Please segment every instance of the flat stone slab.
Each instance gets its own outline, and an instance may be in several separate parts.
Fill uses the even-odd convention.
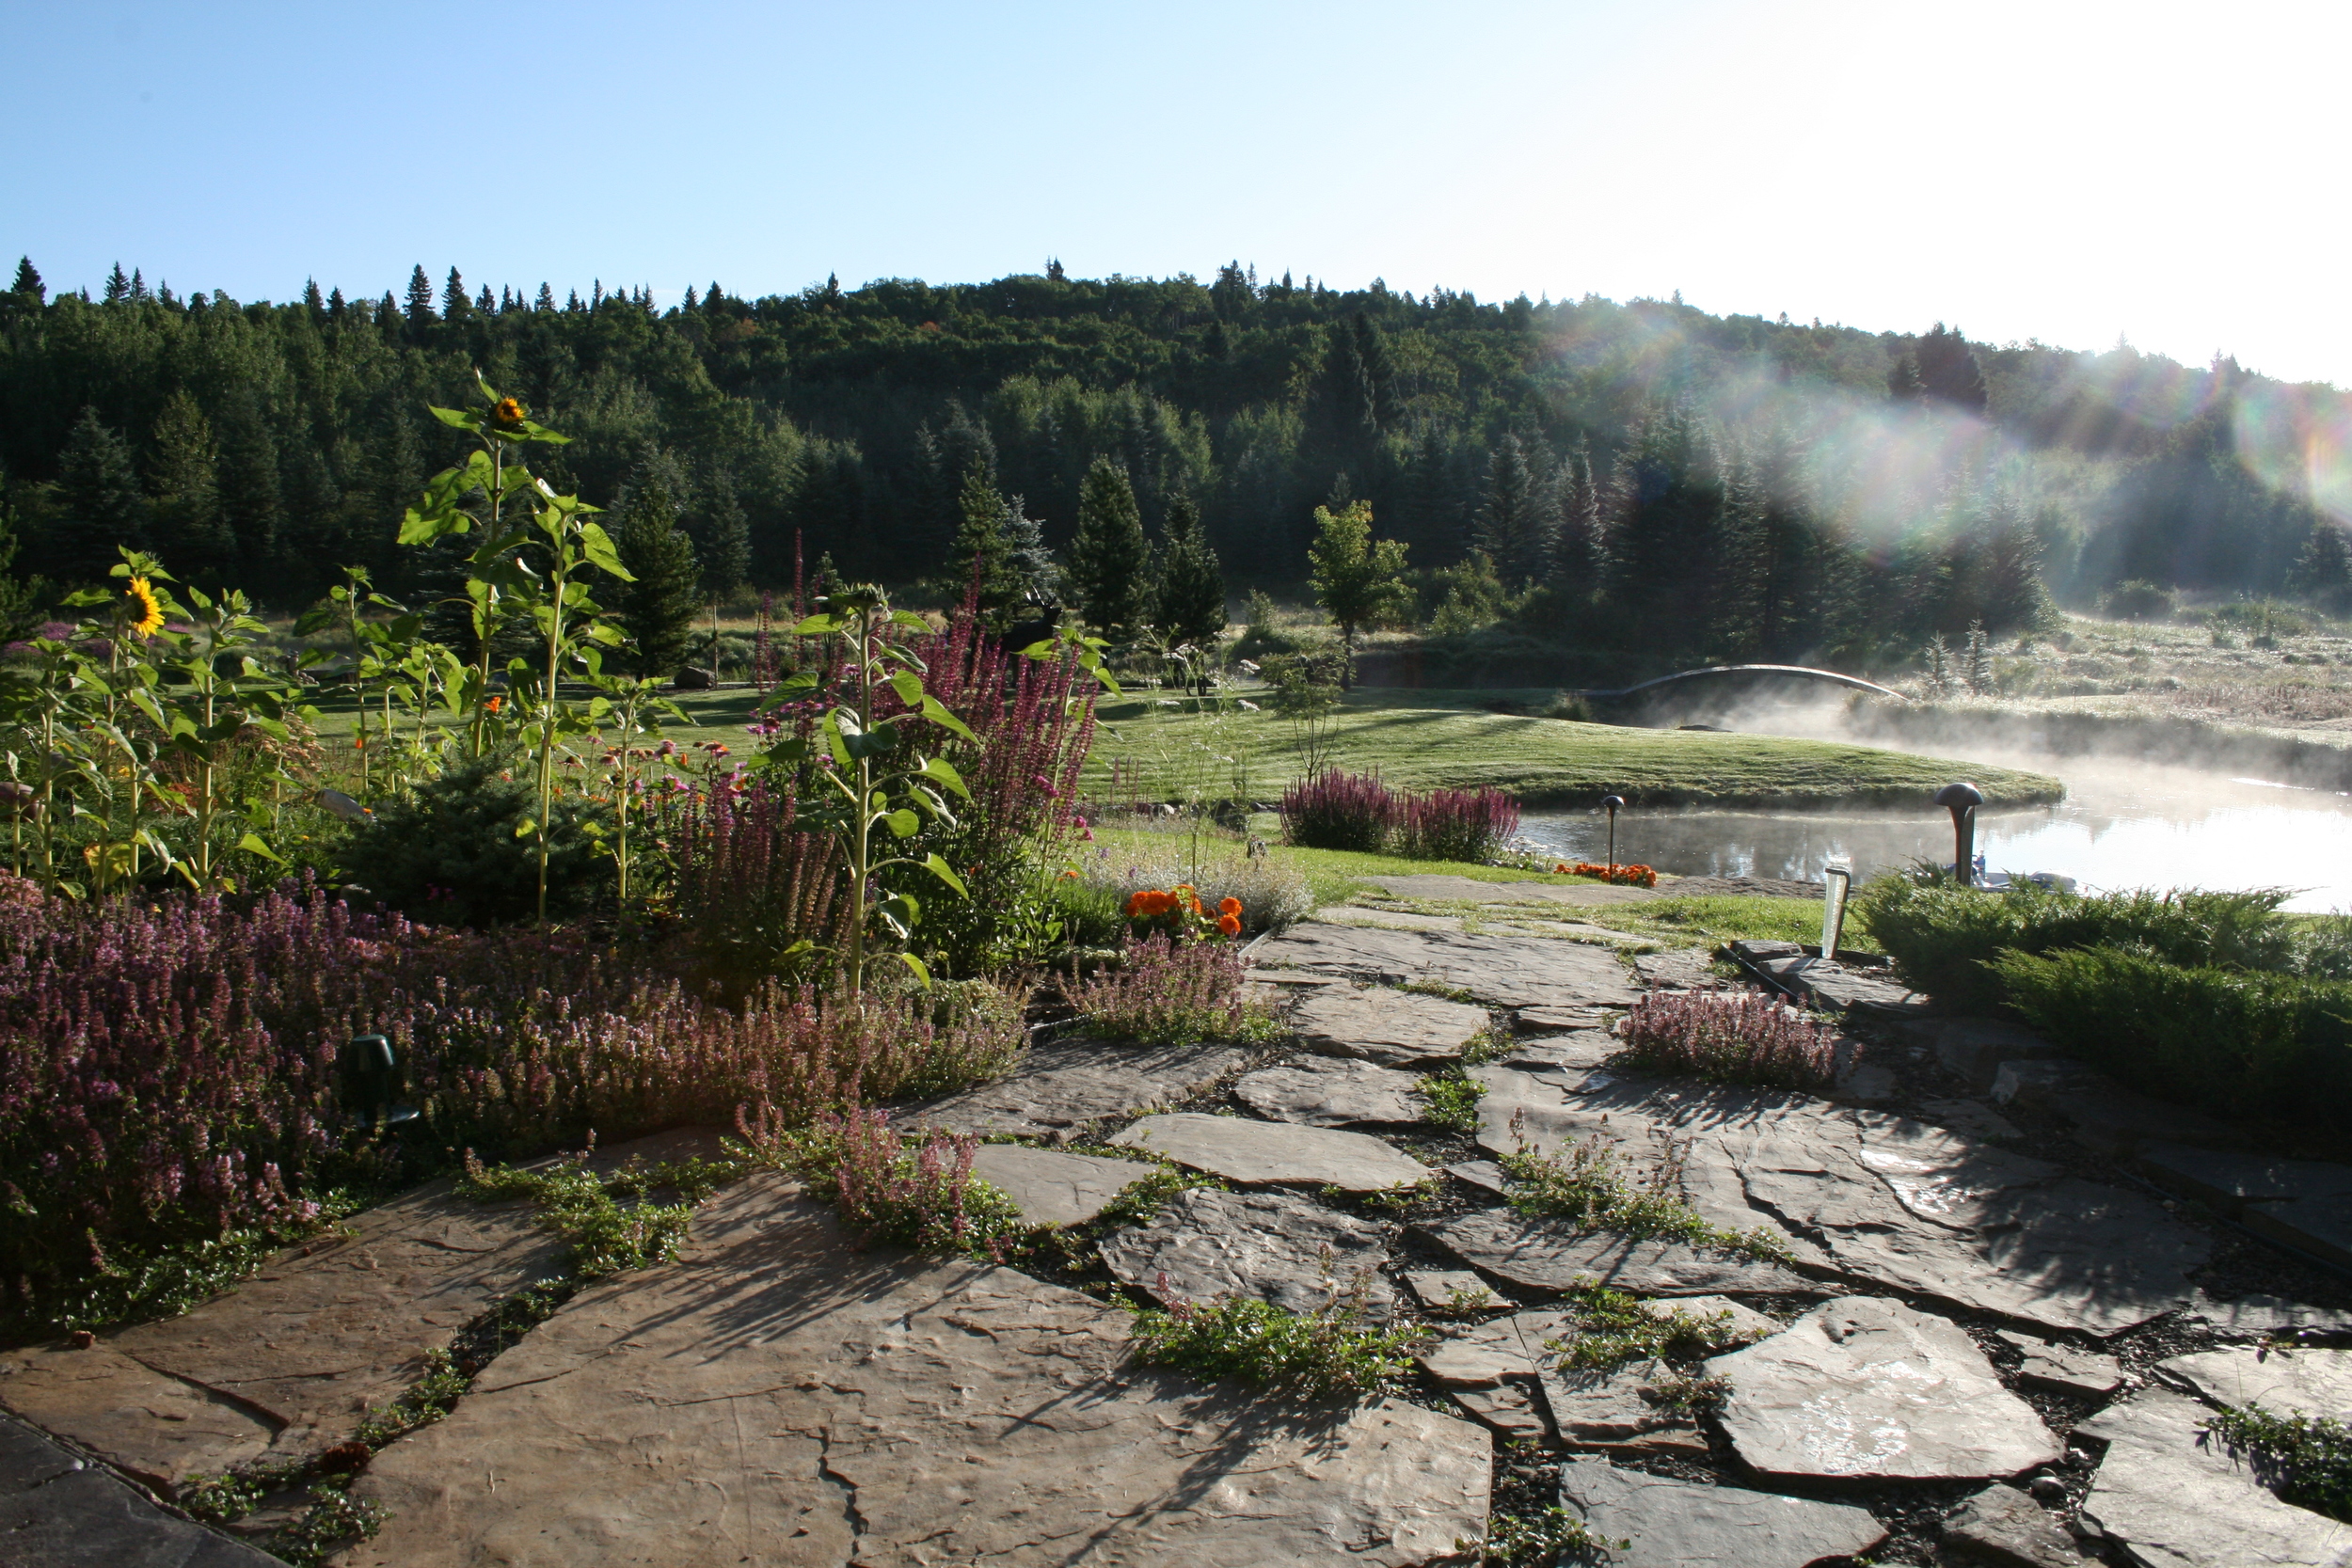
[[[1605,1061],[1625,1049],[1624,1042],[1603,1030],[1587,1027],[1565,1035],[1541,1037],[1515,1041],[1496,1064],[1526,1070],[1546,1069],[1586,1071],[1600,1068]]]
[[[1889,968],[1856,965],[1807,955],[1792,943],[1740,941],[1730,943],[1732,949],[1756,974],[1812,1006],[1836,1014],[1858,1013],[1900,1021],[1923,1017],[1931,1010],[1929,999],[1905,988]]]
[[[2055,1344],[2013,1331],[1997,1330],[1998,1337],[2020,1350],[2023,1357],[2018,1380],[2028,1385],[2088,1397],[2103,1397],[2120,1390],[2128,1380],[2121,1362],[2112,1356]]]
[[[105,1468],[72,1454],[29,1426],[0,1414],[0,1560],[14,1568],[282,1568],[278,1559],[166,1512]]]
[[[2342,1568],[2352,1563],[2352,1527],[2282,1501],[2254,1478],[2242,1457],[2233,1457],[2205,1431],[2212,1413],[2203,1403],[2167,1389],[2152,1388],[2076,1427],[2075,1433],[2109,1444],[2078,1513],[2125,1547],[2132,1560],[2163,1568]]]
[[[2195,1110],[2141,1095],[2074,1060],[2057,1058],[2004,1061],[1996,1074],[1990,1094],[1998,1104],[2021,1104],[2045,1111],[2067,1121],[2076,1141],[2099,1153],[2124,1159],[2153,1146],[2170,1143],[2226,1146],[2241,1141],[2230,1127]]]
[[[1982,1101],[1971,1098],[1924,1100],[1918,1102],[1918,1108],[1930,1121],[1976,1138],[1989,1140],[2013,1140],[2022,1137],[2022,1132],[2016,1125]]]
[[[1251,1054],[1240,1047],[1207,1044],[1169,1047],[1107,1043],[1089,1038],[1060,1039],[1033,1047],[1018,1069],[1005,1078],[898,1110],[896,1119],[977,1134],[1065,1134],[1094,1121],[1145,1113],[1191,1098],[1247,1064]]]
[[[1543,1346],[1546,1339],[1567,1332],[1573,1321],[1559,1311],[1519,1311],[1471,1324],[1447,1327],[1415,1354],[1416,1361],[1435,1380],[1450,1386],[1476,1387],[1492,1386],[1509,1378],[1536,1379],[1556,1357]]]
[[[1152,1163],[1081,1155],[1012,1144],[983,1144],[974,1150],[972,1172],[1005,1192],[1031,1225],[1076,1226],[1094,1219],[1125,1187],[1151,1175],[1156,1167]]]
[[[1245,1075],[1234,1085],[1234,1095],[1248,1107],[1272,1119],[1319,1127],[1415,1123],[1426,1109],[1414,1093],[1418,1078],[1367,1061],[1314,1056]]]
[[[1417,1565],[1443,1560],[1486,1524],[1491,1438],[1472,1424],[1395,1401],[1357,1408],[1279,1409],[1243,1390],[1134,1367],[1125,1312],[1006,1268],[915,1260],[891,1247],[852,1252],[823,1210],[772,1177],[753,1176],[704,1205],[679,1263],[587,1290],[491,1365],[453,1415],[381,1452],[353,1491],[390,1510],[381,1535],[339,1556],[341,1568],[547,1568],[634,1562],[690,1568],[971,1562],[1191,1568],[1201,1562]]]
[[[1395,1290],[1379,1272],[1390,1255],[1380,1227],[1285,1193],[1194,1189],[1172,1197],[1147,1225],[1123,1229],[1100,1243],[1102,1256],[1114,1275],[1168,1306],[1250,1296],[1299,1314],[1316,1312],[1350,1295],[1360,1299],[1365,1317],[1384,1323],[1395,1313]]]
[[[2156,1370],[2176,1384],[2184,1384],[2211,1403],[2243,1406],[2257,1403],[2275,1413],[2296,1411],[2341,1419],[2352,1414],[2352,1351],[2318,1348],[2265,1350],[2228,1349],[2179,1355],[2158,1363]]]
[[[1259,947],[1254,956],[1260,966],[1284,966],[1394,985],[1423,981],[1467,991],[1479,1001],[1515,1008],[1629,1006],[1640,991],[1629,974],[1609,950],[1580,942],[1538,937],[1342,927],[1312,921],[1294,926]]]
[[[1726,978],[1715,970],[1713,952],[1707,948],[1685,948],[1636,956],[1630,960],[1633,971],[1644,984],[1654,989],[1707,990],[1726,986]]]
[[[2330,1336],[2352,1334],[2352,1312],[2307,1305],[2271,1296],[2254,1295],[2225,1303],[2201,1294],[2186,1308],[2188,1315],[2199,1318],[2226,1337],[2262,1338],[2312,1334]]]
[[[1509,1185],[1509,1177],[1499,1163],[1482,1160],[1456,1163],[1443,1167],[1445,1173],[1472,1185],[1496,1194],[1503,1193]]]
[[[1434,1170],[1375,1137],[1361,1133],[1196,1113],[1145,1117],[1109,1141],[1115,1145],[1138,1148],[1174,1163],[1248,1184],[1328,1184],[1351,1192],[1373,1192],[1417,1184],[1434,1178]]]
[[[1974,1557],[2013,1568],[2077,1568],[2087,1561],[2069,1532],[2027,1493],[2008,1484],[1997,1484],[1972,1497],[1943,1521],[1943,1540],[1971,1553]]]
[[[2003,1479],[2059,1458],[2062,1449],[2030,1406],[2004,1389],[1989,1362],[1957,1324],[1882,1297],[1848,1297],[1823,1304],[1769,1339],[1706,1363],[1709,1373],[1728,1380],[1732,1390],[1721,1412],[1721,1424],[1742,1460],[1759,1474],[1844,1481]]]
[[[1606,1560],[1614,1568],[1804,1568],[1820,1560],[1858,1556],[1881,1543],[1888,1532],[1866,1509],[1731,1487],[1700,1484],[1618,1467],[1604,1459],[1574,1459],[1562,1465],[1561,1506],[1604,1541],[1629,1543],[1624,1550],[1612,1549]]]
[[[1661,895],[1653,890],[1600,882],[1536,881],[1486,882],[1455,875],[1421,874],[1378,878],[1374,883],[1394,897],[1425,900],[1464,901],[1490,904],[1519,903],[1595,906],[1649,901]]]
[[[1661,1408],[1659,1395],[1661,1386],[1675,1380],[1674,1369],[1661,1360],[1647,1359],[1606,1370],[1569,1370],[1554,1364],[1546,1366],[1539,1383],[1560,1441],[1571,1447],[1633,1453],[1704,1455],[1708,1441],[1693,1418]]]
[[[2352,1268],[2352,1166],[2325,1162],[2300,1161],[2162,1143],[2141,1148],[2133,1167],[2160,1187],[2203,1203],[2276,1243],[2310,1254],[2340,1268]]]
[[[1739,1348],[1780,1332],[1784,1325],[1777,1320],[1723,1296],[1695,1296],[1648,1304],[1652,1314],[1662,1317],[1676,1311],[1701,1323],[1700,1333],[1709,1352],[1722,1352]]]
[[[1359,1058],[1387,1066],[1422,1066],[1458,1059],[1466,1046],[1490,1025],[1489,1015],[1482,1008],[1439,997],[1387,989],[1334,986],[1302,995],[1290,1015],[1291,1025],[1310,1050],[1326,1055]]]
[[[1441,1313],[1500,1309],[1511,1304],[1496,1294],[1474,1272],[1420,1270],[1405,1273],[1401,1277],[1414,1300],[1426,1310]]]
[[[1932,1046],[1935,1061],[1965,1081],[1973,1092],[1981,1094],[1991,1089],[2004,1062],[2048,1059],[2062,1055],[2058,1048],[2040,1035],[2004,1021],[1977,1018],[1951,1019],[1936,1027]]]
[[[1598,1283],[1645,1295],[1708,1295],[1724,1293],[1819,1296],[1823,1288],[1781,1266],[1668,1241],[1634,1241],[1604,1231],[1580,1237],[1555,1222],[1527,1219],[1506,1210],[1475,1211],[1418,1227],[1419,1233],[1476,1269],[1521,1288],[1559,1291],[1581,1283]]]

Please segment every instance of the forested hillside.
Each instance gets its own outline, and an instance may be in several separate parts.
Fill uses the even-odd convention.
[[[1028,275],[952,287],[896,279],[747,300],[714,283],[660,311],[643,290],[569,298],[412,275],[404,297],[347,298],[340,289],[279,306],[171,292],[119,271],[100,298],[45,292],[29,261],[0,302],[0,460],[18,570],[66,583],[102,574],[119,542],[153,548],[185,577],[231,579],[281,607],[310,600],[351,561],[395,587],[417,570],[391,543],[401,510],[460,444],[424,407],[468,397],[473,368],[578,439],[544,463],[555,482],[608,505],[653,479],[717,577],[788,583],[796,543],[847,573],[901,582],[940,575],[974,469],[1043,523],[1045,543],[1066,552],[1087,469],[1102,454],[1124,466],[1154,538],[1177,496],[1195,499],[1230,579],[1280,586],[1300,581],[1316,503],[1362,497],[1417,569],[1448,566],[1481,549],[1495,567],[1423,580],[1467,610],[1541,589],[1553,633],[1766,656],[1884,645],[1982,619],[1995,631],[2042,614],[2037,571],[2061,597],[2085,598],[2125,578],[2203,591],[2273,593],[2286,587],[2337,476],[2308,458],[2346,420],[2336,393],[2138,354],[1974,343],[1943,327],[1911,336],[1702,312],[1674,300],[1539,302],[1262,280],[1236,264],[1203,282]]]

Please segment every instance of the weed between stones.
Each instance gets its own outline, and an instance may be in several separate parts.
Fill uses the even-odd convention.
[[[594,1145],[593,1134],[588,1148],[539,1170],[483,1166],[469,1148],[464,1155],[464,1171],[456,1185],[458,1195],[483,1204],[527,1197],[536,1206],[538,1222],[572,1246],[566,1272],[582,1282],[674,1259],[685,1237],[694,1205],[748,1168],[741,1161],[707,1162],[698,1159],[647,1165],[636,1161],[602,1177],[586,1167]],[[659,1187],[679,1192],[682,1201],[664,1205],[641,1201]],[[624,1206],[617,1198],[641,1200]]]
[[[1574,1562],[1594,1560],[1597,1554],[1631,1549],[1629,1540],[1612,1541],[1595,1535],[1582,1521],[1556,1505],[1531,1515],[1493,1515],[1484,1537],[1455,1541],[1457,1552],[1475,1553],[1478,1563],[1514,1568],[1549,1568]]]
[[[1681,1146],[1664,1141],[1657,1164],[1645,1184],[1637,1188],[1620,1170],[1616,1156],[1598,1133],[1569,1147],[1565,1160],[1530,1149],[1516,1115],[1512,1130],[1518,1148],[1499,1161],[1512,1180],[1505,1200],[1523,1216],[1564,1220],[1584,1234],[1604,1228],[1633,1239],[1661,1239],[1743,1255],[1761,1261],[1792,1263],[1793,1256],[1782,1238],[1762,1227],[1742,1233],[1713,1226],[1677,1196],[1685,1152]]]
[[[2254,1406],[2226,1408],[2214,1418],[2210,1429],[2235,1453],[2247,1454],[2256,1477],[2285,1500],[2341,1520],[2352,1521],[2352,1428],[2334,1418],[2298,1414],[2280,1415]]]
[[[1692,1073],[1711,1081],[1811,1090],[1828,1087],[1835,1078],[1835,1033],[1763,991],[1730,992],[1677,990],[1648,993],[1635,1002],[1627,1022],[1628,1062],[1642,1069],[1665,1073]]]
[[[1013,1244],[1034,1230],[1007,1194],[970,1171],[978,1138],[930,1127],[913,1136],[895,1132],[886,1112],[853,1109],[844,1114],[822,1112],[805,1128],[785,1128],[763,1107],[757,1117],[738,1114],[739,1141],[729,1139],[728,1148],[746,1164],[782,1170],[807,1182],[815,1195],[830,1198],[845,1225],[860,1228],[864,1245],[878,1241],[1001,1263]]]
[[[1465,1076],[1457,1068],[1422,1075],[1417,1092],[1424,1102],[1423,1120],[1444,1130],[1465,1134],[1474,1133],[1477,1128],[1477,1106],[1486,1086]]]
[[[1544,1348],[1561,1355],[1563,1367],[1573,1370],[1607,1370],[1629,1362],[1658,1357],[1683,1359],[1702,1354],[1713,1347],[1714,1330],[1732,1319],[1726,1310],[1705,1319],[1675,1305],[1659,1311],[1632,1294],[1597,1284],[1574,1287],[1559,1304],[1577,1319],[1573,1333],[1544,1340]]]
[[[1231,1378],[1273,1391],[1312,1399],[1338,1396],[1368,1400],[1410,1370],[1412,1351],[1427,1337],[1418,1326],[1377,1329],[1362,1326],[1365,1281],[1360,1279],[1314,1313],[1295,1313],[1249,1296],[1176,1305],[1167,1309],[1135,1308],[1134,1338],[1136,1358],[1145,1365],[1171,1368],[1210,1379]]]
[[[1059,997],[1100,1034],[1153,1044],[1186,1044],[1203,1041],[1264,1042],[1279,1037],[1283,1029],[1274,1006],[1244,997],[1244,966],[1238,947],[1220,940],[1175,941],[1155,933],[1124,946],[1122,965],[1074,983],[1068,976],[1056,980]]]

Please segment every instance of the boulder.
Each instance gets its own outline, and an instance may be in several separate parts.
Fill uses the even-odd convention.
[[[2123,1547],[2131,1560],[2156,1568],[2344,1568],[2352,1563],[2352,1527],[2280,1500],[2206,1431],[2211,1413],[2204,1404],[2167,1389],[2152,1388],[2076,1427],[2074,1433],[2108,1444],[2079,1511],[2080,1517]]]
[[[1312,1313],[1359,1291],[1366,1317],[1383,1323],[1394,1314],[1394,1289],[1380,1273],[1389,1253],[1379,1227],[1285,1193],[1196,1189],[1175,1196],[1148,1224],[1120,1230],[1101,1242],[1101,1255],[1115,1276],[1170,1306],[1225,1297],[1255,1297],[1293,1312]]]
[[[1073,1226],[1092,1220],[1127,1186],[1152,1174],[1156,1167],[1151,1163],[1088,1156],[1013,1144],[981,1144],[974,1152],[972,1172],[1005,1192],[1030,1224]]]
[[[1368,1134],[1197,1113],[1144,1117],[1110,1141],[1245,1184],[1328,1185],[1358,1194],[1415,1185],[1433,1178],[1434,1170]]]
[[[1860,1556],[1886,1538],[1886,1529],[1865,1509],[1734,1487],[1700,1484],[1618,1467],[1604,1459],[1575,1459],[1562,1465],[1561,1505],[1612,1546],[1607,1559],[1613,1568],[1804,1568],[1821,1560]]]
[[[1490,1025],[1484,1008],[1438,997],[1386,989],[1334,986],[1303,994],[1291,1011],[1291,1025],[1310,1051],[1331,1056],[1357,1058],[1389,1067],[1424,1067],[1458,1059],[1466,1047]]]
[[[1930,1481],[2006,1478],[2059,1458],[2061,1447],[2031,1407],[2006,1390],[1982,1354],[1956,1323],[1883,1298],[1848,1297],[1823,1304],[1770,1338],[1706,1364],[1732,1386],[1720,1421],[1742,1461],[1762,1475],[1844,1481],[1890,1480]]]
[[[1033,1047],[1013,1073],[996,1081],[906,1107],[896,1114],[901,1122],[927,1124],[966,1133],[1071,1136],[1090,1122],[1141,1114],[1189,1099],[1248,1064],[1250,1054],[1240,1047],[1206,1044],[1171,1047],[1109,1043],[1086,1037],[1058,1039]]]
[[[1419,1081],[1414,1075],[1375,1066],[1366,1061],[1314,1056],[1247,1074],[1235,1084],[1233,1093],[1242,1103],[1270,1119],[1317,1127],[1413,1123],[1422,1118],[1425,1106],[1413,1095]]]

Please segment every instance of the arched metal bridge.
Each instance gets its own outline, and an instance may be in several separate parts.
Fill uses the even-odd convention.
[[[1743,664],[1700,668],[1676,673],[1620,689],[1590,689],[1581,694],[1588,698],[1620,700],[1675,683],[1708,676],[1732,675],[1772,675],[1817,680],[1908,702],[1912,700],[1901,693],[1862,678],[1829,670],[1777,664]]]

